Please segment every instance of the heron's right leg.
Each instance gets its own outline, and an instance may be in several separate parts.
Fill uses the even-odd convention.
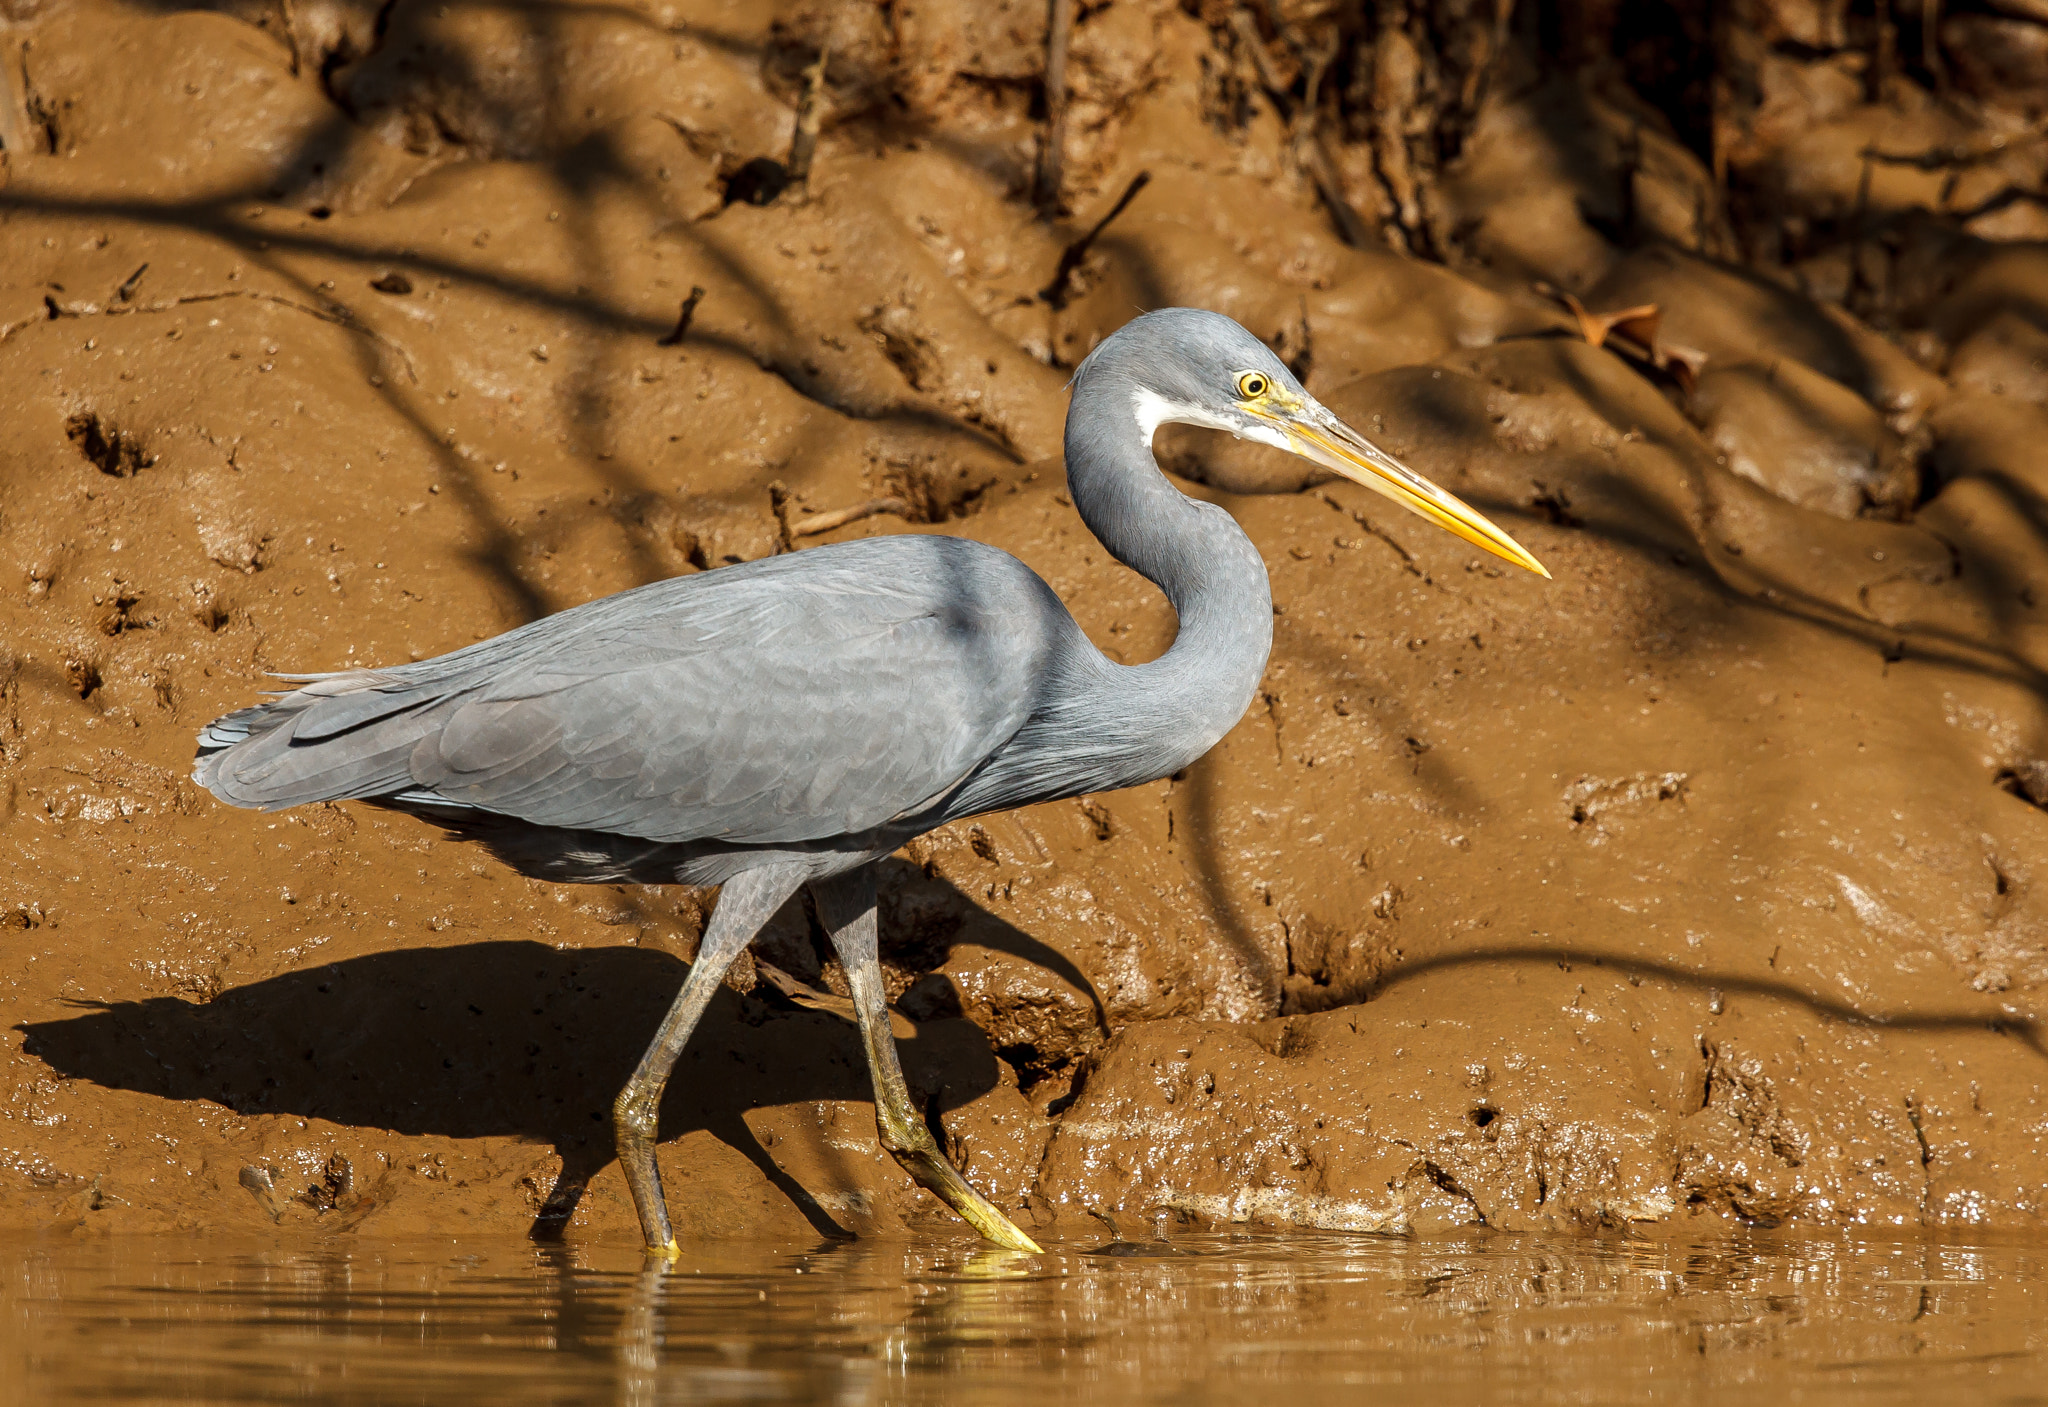
[[[811,885],[821,921],[829,931],[846,973],[872,1076],[880,1143],[917,1182],[941,1198],[988,1240],[1010,1249],[1039,1253],[1042,1248],[976,1191],[946,1158],[912,1100],[902,1072],[887,1011],[879,957],[874,873],[870,865]]]
[[[802,872],[792,867],[768,866],[737,875],[723,886],[690,971],[655,1037],[612,1106],[617,1150],[649,1251],[671,1255],[678,1251],[666,1209],[654,1153],[661,1100],[669,1074],[726,971],[763,925],[801,883]]]

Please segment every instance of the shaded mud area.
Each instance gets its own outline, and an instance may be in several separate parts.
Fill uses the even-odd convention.
[[[2033,1228],[2043,1215],[2048,749],[2044,710],[2048,407],[2048,13],[2027,2],[1281,6],[1118,0],[1079,6],[1060,92],[1048,93],[1044,4],[224,4],[217,8],[0,0],[0,1224],[40,1228],[634,1234],[604,1112],[694,949],[710,894],[529,883],[420,822],[349,804],[257,816],[220,807],[185,780],[196,728],[292,672],[423,658],[628,585],[878,532],[971,534],[1033,564],[1115,659],[1149,659],[1172,637],[1166,603],[1092,541],[1061,490],[1062,384],[1090,345],[1144,307],[1215,307],[1267,337],[1335,411],[1505,525],[1555,572],[1541,583],[1272,452],[1176,430],[1160,446],[1187,486],[1235,512],[1273,571],[1277,644],[1261,698],[1214,753],[1171,781],[948,828],[889,862],[883,944],[914,1090],[972,1180],[1041,1235],[1242,1222],[1354,1230],[1579,1229],[1637,1223]],[[683,1234],[837,1235],[946,1224],[877,1147],[860,1058],[811,914],[793,905],[733,975],[671,1089],[660,1158]],[[817,127],[808,181],[789,179],[793,137]]]

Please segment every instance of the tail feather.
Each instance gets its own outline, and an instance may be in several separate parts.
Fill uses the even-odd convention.
[[[356,730],[367,724],[436,703],[446,696],[439,691],[424,690],[384,672],[357,671],[346,674],[319,676],[284,697],[306,700],[304,711],[294,730],[294,738],[301,743],[319,742]]]
[[[215,719],[200,731],[192,777],[221,800],[237,806],[270,810],[309,802],[390,795],[415,785],[409,763],[414,747],[433,728],[427,717],[447,696],[400,687],[388,676],[364,671],[321,678],[271,701]]]
[[[198,735],[199,757],[202,761],[213,754],[233,746],[249,737],[253,724],[252,716],[261,713],[260,708],[242,710],[219,718],[206,725]]]

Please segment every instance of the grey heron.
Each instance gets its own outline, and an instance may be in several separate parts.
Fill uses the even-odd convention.
[[[914,837],[960,818],[1144,783],[1176,772],[1206,753],[1244,715],[1268,662],[1274,623],[1269,581],[1260,553],[1226,510],[1181,494],[1159,470],[1150,443],[1163,422],[1211,427],[1290,451],[1373,489],[1477,546],[1547,577],[1532,555],[1476,511],[1399,463],[1322,407],[1269,348],[1227,316],[1173,308],[1140,316],[1101,342],[1074,372],[1063,447],[1072,506],[1109,552],[1159,586],[1179,617],[1172,647],[1147,664],[1114,664],[1090,642],[1050,586],[1011,554],[948,535],[898,535],[834,544],[653,583],[587,603],[443,656],[397,666],[287,677],[298,688],[210,723],[201,733],[193,778],[226,803],[265,810],[352,797],[416,813],[481,842],[525,873],[560,882],[720,885],[722,890],[680,991],[613,1108],[617,1152],[650,1252],[677,1254],[654,1153],[664,1085],[723,974],[779,906],[806,884],[844,967],[874,1085],[880,1146],[990,1241],[1024,1251],[1039,1248],[949,1163],[909,1096],[891,1033],[878,954],[874,864]]]

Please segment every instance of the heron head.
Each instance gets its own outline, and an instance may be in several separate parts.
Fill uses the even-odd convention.
[[[1184,423],[1216,429],[1293,453],[1377,492],[1469,542],[1548,579],[1549,573],[1529,552],[1473,508],[1399,462],[1318,403],[1273,351],[1234,320],[1210,311],[1184,308],[1159,310],[1139,317],[1100,344],[1075,372],[1077,383],[1097,365],[1117,363],[1133,387],[1133,412],[1146,442],[1161,423]]]

